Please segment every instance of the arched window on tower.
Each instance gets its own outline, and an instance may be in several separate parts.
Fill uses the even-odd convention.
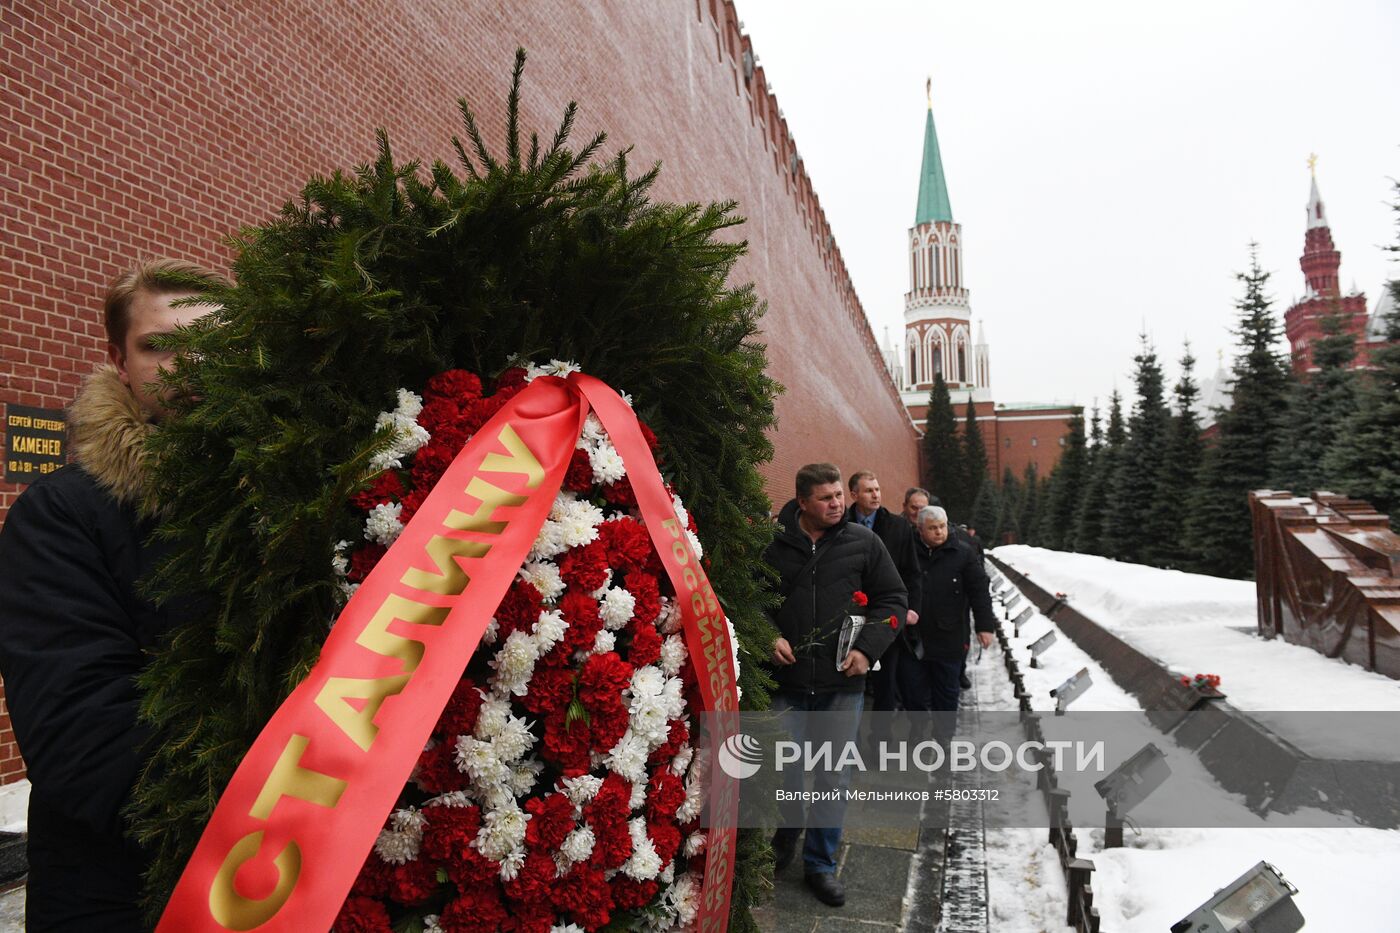
[[[916,385],[920,381],[918,377],[917,355],[917,347],[911,339],[909,350],[909,361],[908,382],[911,386]]]
[[[956,348],[956,373],[958,382],[967,382],[966,353],[966,347],[960,338]]]
[[[926,261],[930,270],[928,282],[928,286],[934,288],[938,287],[937,270],[936,254],[937,246],[931,242],[926,252]]]
[[[941,340],[935,340],[932,344],[931,348],[932,362],[932,374],[943,374],[943,348]]]

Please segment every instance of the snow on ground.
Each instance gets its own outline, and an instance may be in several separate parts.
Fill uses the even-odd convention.
[[[1066,593],[1070,603],[1093,620],[1179,674],[1213,673],[1222,677],[1221,690],[1235,708],[1264,711],[1355,710],[1400,711],[1400,682],[1320,654],[1311,648],[1258,637],[1254,583],[1153,568],[1098,557],[1015,545],[995,549],[994,554],[1047,590]]]
[[[1104,928],[1115,933],[1161,933],[1257,862],[1270,861],[1300,890],[1296,900],[1310,930],[1367,933],[1400,929],[1400,887],[1392,881],[1400,866],[1400,831],[1359,828],[1297,828],[1286,825],[1297,818],[1274,814],[1262,820],[1247,810],[1242,799],[1221,789],[1193,756],[1165,735],[1153,740],[1166,754],[1174,775],[1191,776],[1184,786],[1208,786],[1215,792],[1193,801],[1204,822],[1231,823],[1252,828],[1126,830],[1125,848],[1102,850],[1102,824],[1078,818],[1079,855],[1094,860],[1093,888]],[[1400,684],[1303,647],[1259,639],[1236,629],[1254,627],[1254,585],[1015,545],[998,549],[995,554],[1052,592],[1065,592],[1080,611],[1177,672],[1218,674],[1233,706],[1255,710],[1400,710]],[[988,829],[989,890],[998,931],[1061,933],[1064,929],[1064,879],[1043,829]],[[1071,706],[1074,711],[1136,711],[1138,702],[1045,617],[1035,613],[1011,642],[1035,710],[1054,709],[1049,691],[1082,668],[1088,667],[1094,686]],[[981,710],[1015,710],[1009,679],[997,674],[1004,661],[995,647],[973,666]],[[1058,640],[1041,658],[1044,669],[1029,668],[1029,643],[1052,629]],[[1170,781],[1140,807],[1145,820],[1155,808],[1180,807],[1169,798],[1175,782]],[[1069,783],[1076,797],[1092,796],[1093,790]],[[1053,736],[1057,720],[1047,716],[1041,723]]]
[[[27,823],[27,813],[30,784],[26,778],[0,787],[0,832],[24,833]]]

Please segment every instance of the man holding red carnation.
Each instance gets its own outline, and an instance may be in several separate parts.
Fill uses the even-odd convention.
[[[785,713],[784,725],[795,740],[856,740],[864,699],[865,675],[891,644],[908,609],[906,589],[881,538],[861,523],[846,521],[844,489],[839,469],[827,462],[803,466],[796,475],[796,497],[780,511],[778,534],[765,552],[765,561],[778,573],[780,605],[771,618],[775,628],[771,656],[777,685],[771,709]],[[781,871],[795,858],[798,838],[806,826],[803,860],[804,881],[820,901],[834,907],[845,903],[845,892],[835,873],[844,816],[845,773],[817,772],[813,791],[836,791],[834,800],[818,799],[804,816],[799,802],[780,806],[781,824],[773,839],[776,871]],[[866,600],[860,611],[868,619],[843,657],[836,657],[842,626],[860,595]],[[783,770],[785,790],[801,790],[803,774],[791,768]],[[820,724],[822,736],[811,735]]]

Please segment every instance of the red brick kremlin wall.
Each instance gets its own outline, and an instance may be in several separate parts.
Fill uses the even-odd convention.
[[[493,145],[503,139],[503,105],[514,49],[523,44],[529,53],[521,125],[551,133],[569,99],[581,102],[575,141],[607,129],[609,152],[633,145],[632,165],[664,164],[656,196],[677,201],[738,199],[751,252],[737,270],[737,281],[752,280],[770,307],[764,325],[773,376],[788,389],[779,401],[775,459],[764,468],[771,495],[781,504],[801,463],[830,458],[848,471],[873,467],[892,489],[913,481],[917,473],[915,434],[880,361],[878,350],[814,192],[759,66],[746,74],[747,48],[733,4],[715,0],[474,2],[445,4],[434,0],[360,0],[356,2],[218,3],[8,0],[0,6],[0,313],[0,403],[58,409],[71,403],[82,376],[104,357],[99,304],[105,286],[136,257],[174,255],[225,268],[230,254],[221,239],[241,226],[266,221],[312,174],[353,167],[373,157],[375,127],[386,127],[398,158],[453,159],[447,140],[460,130],[454,101],[467,95]],[[0,781],[22,773],[7,729],[0,734]],[[0,520],[23,486],[0,483]]]

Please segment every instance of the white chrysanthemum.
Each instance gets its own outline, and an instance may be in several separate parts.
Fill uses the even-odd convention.
[[[364,538],[378,543],[386,547],[391,546],[405,527],[399,519],[402,509],[402,503],[380,503],[371,510],[365,522]]]
[[[439,924],[440,916],[436,914],[423,915],[422,921],[423,925],[423,933],[447,933]]]
[[[375,852],[387,863],[401,865],[418,858],[424,828],[427,822],[426,817],[418,810],[411,807],[397,810],[390,817],[389,826],[382,830],[375,844]]]
[[[515,795],[509,783],[500,783],[477,789],[476,795],[483,809],[497,810],[516,804]]]
[[[535,663],[539,656],[539,646],[531,635],[518,630],[513,631],[488,664],[496,670],[491,683],[497,693],[503,695],[508,693],[523,697],[528,691],[528,684],[534,670]]]
[[[557,924],[551,927],[549,933],[587,933],[581,926],[571,923],[565,924]]]
[[[579,862],[588,859],[591,855],[596,843],[596,838],[591,826],[584,825],[576,828],[569,832],[561,843],[559,851],[569,862]]]
[[[489,621],[483,632],[482,641],[489,645],[494,645],[499,637],[499,620],[493,616]]]
[[[510,772],[491,741],[483,741],[472,736],[463,735],[457,738],[455,745],[454,760],[459,771],[468,775],[474,783],[483,786],[489,786],[506,780]]]
[[[589,461],[593,471],[594,482],[599,485],[610,485],[622,479],[626,474],[625,466],[622,457],[609,440],[601,440],[588,448]]]
[[[697,559],[703,558],[703,548],[697,535],[688,529],[686,529],[685,533]]]
[[[671,884],[674,879],[676,862],[674,857],[666,866],[658,876],[657,879],[660,883],[667,885]]]
[[[661,694],[665,686],[666,678],[660,669],[652,665],[646,665],[635,670],[630,683],[630,690],[633,696],[644,696],[655,697]]]
[[[681,527],[687,527],[689,523],[689,514],[685,507],[679,495],[672,494],[672,503],[678,521]]]
[[[354,595],[360,586],[360,583],[349,583],[343,580],[339,582],[340,589],[347,600]]]
[[[684,682],[678,677],[672,677],[667,679],[661,694],[665,707],[668,719],[676,719],[683,714],[686,704],[684,696]]]
[[[350,547],[350,542],[345,540],[341,540],[336,543],[334,549],[331,564],[333,572],[339,577],[343,578],[347,575],[349,567],[349,563],[348,559],[345,555],[345,551]]]
[[[548,561],[532,561],[524,564],[518,573],[519,577],[534,586],[540,593],[544,601],[551,604],[557,600],[565,588],[558,566]]]
[[[600,615],[606,629],[613,631],[620,630],[630,622],[635,612],[636,600],[634,595],[623,587],[613,587],[606,590],[600,601]]]
[[[645,738],[636,734],[629,728],[605,757],[604,764],[624,778],[630,781],[639,781],[644,779],[646,772],[646,765],[649,747]]]
[[[522,718],[511,715],[498,735],[491,741],[501,761],[507,764],[512,764],[521,758],[533,745],[535,740],[527,722]]]
[[[568,628],[568,624],[558,610],[547,610],[541,612],[532,630],[533,635],[538,647],[538,651],[541,656],[547,653],[564,638]]]
[[[586,449],[602,440],[607,438],[606,432],[596,414],[590,412],[585,421],[579,441],[576,445],[576,449]]]
[[[570,494],[561,493],[556,499],[547,523],[552,522],[557,526],[557,536],[565,549],[587,545],[598,538],[597,526],[602,523],[604,517],[601,509],[586,500],[581,500]]]
[[[408,419],[416,419],[422,411],[423,401],[419,395],[405,388],[399,388],[397,392],[397,406],[395,414]]]
[[[697,831],[691,833],[685,840],[683,846],[684,855],[688,858],[695,857],[704,851],[707,839],[704,832]]]
[[[542,762],[534,758],[516,764],[512,769],[511,775],[507,782],[512,793],[518,797],[530,793],[534,788],[538,779],[538,775],[543,771],[544,766]]]
[[[736,694],[742,699],[742,689],[738,683],[740,671],[739,648],[739,641],[735,627],[732,621],[726,615],[726,623],[728,630],[730,640],[731,652],[731,657],[734,669]]]
[[[424,803],[424,807],[465,808],[474,804],[467,792],[456,790],[431,798]]]
[[[669,729],[669,719],[664,698],[658,695],[639,695],[633,697],[629,704],[629,730],[646,743],[649,748],[653,748],[665,742]]]
[[[672,634],[678,632],[682,626],[682,619],[678,604],[664,595],[661,599],[661,608],[657,621],[657,627],[662,634]]]
[[[581,367],[572,361],[565,361],[557,359],[551,359],[548,364],[544,367],[545,374],[555,376],[561,378],[567,378],[571,373],[581,372]]]
[[[616,648],[616,637],[613,632],[605,630],[600,630],[595,636],[595,641],[590,653],[593,654],[605,654],[612,651]]]
[[[510,702],[499,697],[487,695],[483,698],[483,702],[479,708],[475,727],[473,733],[478,739],[491,739],[500,734],[505,728],[512,714]]]
[[[683,638],[678,634],[671,634],[666,637],[661,648],[660,665],[663,671],[669,676],[678,676],[688,656],[688,652]]]
[[[507,805],[483,810],[482,826],[476,839],[476,846],[483,856],[499,861],[505,858],[515,849],[523,844],[530,814],[520,809],[512,798]]]
[[[628,825],[633,845],[633,853],[621,867],[621,872],[638,881],[652,880],[660,872],[662,861],[646,831],[646,823],[644,818],[634,818]]]
[[[629,393],[625,391],[620,391],[618,394],[629,407],[634,407],[633,396]]]
[[[523,846],[517,846],[508,853],[500,862],[499,876],[502,882],[507,882],[514,880],[517,876],[526,859],[526,851]]]
[[[645,805],[648,785],[644,777],[642,780],[632,783],[629,798],[629,810],[634,811],[640,810]]]
[[[528,556],[529,562],[540,562],[559,555],[569,548],[564,542],[562,525],[558,522],[547,518],[542,524]]]
[[[610,568],[606,568],[604,578],[602,584],[595,590],[589,593],[589,597],[600,601],[609,590],[615,577],[614,571]]]
[[[677,775],[683,775],[686,771],[690,764],[694,754],[694,748],[688,743],[683,743],[677,753],[673,758],[670,767],[672,772]]]
[[[697,780],[691,780],[686,783],[686,798],[683,804],[677,809],[676,816],[677,821],[681,823],[687,823],[697,818],[703,809],[705,801],[705,793],[703,783]]]
[[[698,915],[701,902],[701,880],[696,872],[688,872],[679,878],[667,889],[664,899],[668,907],[674,910],[680,926],[687,926],[694,923]]]
[[[588,803],[596,796],[603,783],[603,778],[589,774],[586,774],[564,779],[560,782],[560,789],[568,798],[571,802],[578,806]]]

